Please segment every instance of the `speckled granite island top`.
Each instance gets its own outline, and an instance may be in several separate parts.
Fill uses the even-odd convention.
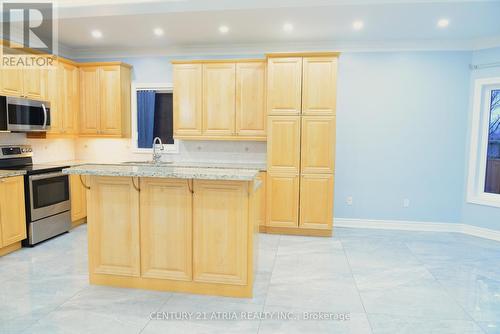
[[[145,165],[119,164],[85,164],[64,169],[62,173],[71,174],[106,176],[120,176],[143,177],[177,178],[186,179],[224,180],[249,181],[253,181],[259,173],[259,169],[229,168],[220,168],[184,167]]]
[[[22,170],[0,170],[0,179],[3,178],[11,177],[16,176],[22,175],[26,174],[26,171]]]

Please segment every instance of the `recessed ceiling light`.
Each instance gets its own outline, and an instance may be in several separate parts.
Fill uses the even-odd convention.
[[[438,20],[437,25],[438,27],[443,28],[448,27],[449,23],[449,20],[444,18]]]
[[[286,23],[283,25],[283,29],[285,32],[289,32],[293,31],[294,28],[292,24],[290,23]]]
[[[361,30],[364,26],[364,22],[360,20],[355,20],[357,21],[354,21],[352,25],[354,30]]]
[[[164,35],[164,30],[162,28],[156,27],[158,28],[153,29],[153,33],[157,36],[161,36]]]
[[[225,25],[221,25],[219,28],[219,32],[223,34],[225,34],[229,32],[229,27]]]
[[[103,35],[101,31],[99,30],[92,30],[91,33],[92,37],[96,38],[97,39],[102,38]]]

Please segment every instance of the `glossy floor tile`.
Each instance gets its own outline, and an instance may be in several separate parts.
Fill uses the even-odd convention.
[[[334,238],[320,238],[272,235],[260,235],[254,297],[249,299],[207,296],[93,286],[88,285],[86,226],[81,226],[66,234],[33,248],[27,248],[0,258],[0,333],[246,333],[440,333],[479,333],[500,334],[500,243],[459,234],[336,228]]]

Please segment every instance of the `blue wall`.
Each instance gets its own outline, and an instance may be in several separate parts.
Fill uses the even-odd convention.
[[[467,203],[465,199],[465,190],[464,192],[462,218],[463,223],[496,230],[500,230],[500,208],[479,205]],[[479,78],[492,77],[500,77],[500,67],[489,68],[478,70],[471,72],[470,87],[470,96],[468,120],[468,124],[471,124],[473,90],[474,80]],[[500,48],[494,48],[492,49],[482,50],[473,52],[472,59],[472,64],[485,64],[489,63],[500,62]],[[468,168],[469,156],[469,146],[467,141],[466,152],[466,159],[465,164]],[[469,139],[471,129],[469,125],[467,132],[467,139]],[[464,174],[464,182],[466,179],[468,174]]]
[[[464,188],[466,127],[468,114],[471,52],[382,52],[378,53],[343,53],[340,59],[338,86],[337,148],[335,196],[335,216],[341,218],[355,218],[445,222],[460,222],[464,201]],[[168,57],[133,58],[120,59],[134,66],[134,80],[141,82],[171,82],[171,68]],[[352,207],[346,204],[346,196],[352,196],[354,200]],[[403,198],[410,199],[410,208],[403,208]],[[203,56],[193,58],[209,58]]]
[[[464,148],[468,105],[470,52],[406,52],[402,53],[348,53],[341,56],[339,71],[337,137],[336,191],[335,217],[445,222],[459,222],[463,199]],[[410,208],[403,208],[403,198],[410,198]],[[353,196],[353,206],[346,205],[346,196]]]

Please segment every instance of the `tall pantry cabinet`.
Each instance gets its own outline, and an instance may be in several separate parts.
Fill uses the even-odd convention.
[[[267,197],[267,223],[266,230],[269,232],[314,235],[331,235],[333,214],[333,196],[335,159],[336,101],[337,53],[318,53],[316,54],[284,54],[268,55],[267,90],[267,125],[268,131],[267,152],[268,156]]]

